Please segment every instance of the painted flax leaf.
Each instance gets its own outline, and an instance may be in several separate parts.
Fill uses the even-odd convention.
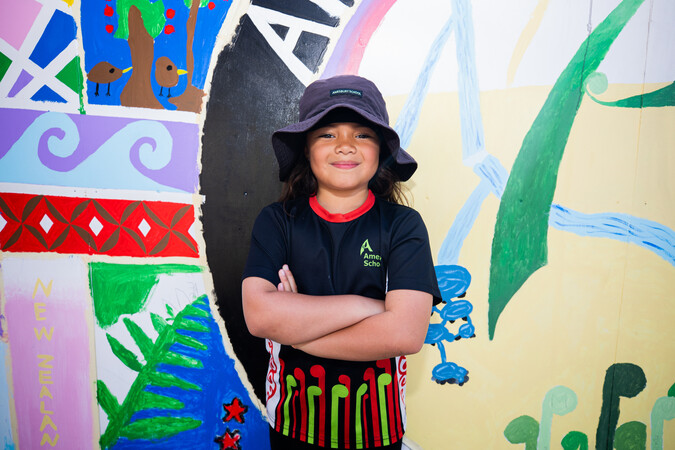
[[[128,318],[124,318],[123,321],[125,325],[131,336],[134,340],[147,362],[152,358],[153,350],[154,343],[137,324]]]
[[[106,414],[110,417],[115,417],[118,413],[120,407],[119,403],[117,399],[110,391],[106,384],[101,380],[97,380],[97,399],[99,404]]]
[[[184,367],[193,368],[203,368],[203,364],[200,360],[183,355],[170,351],[165,353],[161,361],[161,362],[166,364]]]
[[[173,436],[183,431],[194,429],[200,426],[203,421],[187,417],[156,417],[152,418],[137,420],[124,427],[120,432],[120,436],[132,439],[159,439]]]
[[[183,402],[174,398],[145,391],[142,391],[141,393],[139,402],[143,409],[165,409],[176,410],[183,409],[185,405]]]
[[[611,101],[603,101],[598,99],[592,95],[589,95],[595,102],[607,106],[627,108],[637,108],[658,107],[675,106],[675,82],[674,82],[660,89],[647,93],[633,96],[619,100]]]
[[[113,352],[118,358],[123,363],[130,369],[139,372],[143,369],[143,364],[139,362],[135,354],[122,345],[116,338],[107,333],[106,335],[109,343]]]
[[[512,168],[498,211],[493,239],[490,272],[488,321],[489,338],[493,339],[498,318],[513,296],[533,273],[547,263],[547,239],[549,212],[556,186],[558,170],[569,135],[582,98],[586,78],[595,71],[604,58],[613,42],[644,0],[623,0],[589,36],[581,46],[559,77],[527,134]]]

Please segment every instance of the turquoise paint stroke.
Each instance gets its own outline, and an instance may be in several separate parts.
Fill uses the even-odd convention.
[[[488,323],[489,338],[493,340],[498,318],[513,296],[533,273],[547,263],[547,238],[549,213],[557,181],[557,174],[564,150],[582,98],[585,79],[594,72],[609,50],[611,45],[644,0],[623,0],[589,36],[560,75],[540,112],[526,136],[514,164],[502,198],[497,216],[493,241],[490,273]]]

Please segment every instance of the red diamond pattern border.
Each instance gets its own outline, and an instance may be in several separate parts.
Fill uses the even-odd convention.
[[[188,231],[195,221],[194,205],[156,201],[143,201],[65,197],[12,193],[0,193],[0,250],[11,252],[52,252],[70,254],[104,254],[112,256],[147,256],[168,257],[172,256],[199,257],[198,245]]]

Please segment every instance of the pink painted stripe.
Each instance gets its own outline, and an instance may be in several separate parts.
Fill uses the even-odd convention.
[[[7,302],[6,311],[19,442],[21,448],[83,449],[92,447],[92,398],[94,386],[90,376],[90,347],[87,314],[91,314],[87,292],[87,268],[78,257],[44,260],[9,258],[2,261],[2,273]],[[35,335],[43,330],[40,340]]]
[[[345,74],[357,74],[366,48],[374,32],[379,26],[382,20],[396,0],[364,0],[360,5],[346,26],[321,77],[326,78],[336,75]]]

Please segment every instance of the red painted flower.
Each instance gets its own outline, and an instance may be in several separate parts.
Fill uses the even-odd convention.
[[[175,10],[173,9],[167,9],[166,12],[166,17],[170,19],[174,18],[175,14]]]
[[[114,29],[113,25],[109,24],[105,26],[105,30],[109,33],[113,33]]]
[[[107,17],[112,17],[114,13],[114,12],[113,8],[109,5],[106,5],[104,9],[104,15]]]
[[[164,33],[168,35],[174,33],[175,31],[175,29],[173,25],[166,25],[164,29]]]
[[[208,7],[211,11],[212,10],[216,7],[215,6],[214,2],[209,2]]]

